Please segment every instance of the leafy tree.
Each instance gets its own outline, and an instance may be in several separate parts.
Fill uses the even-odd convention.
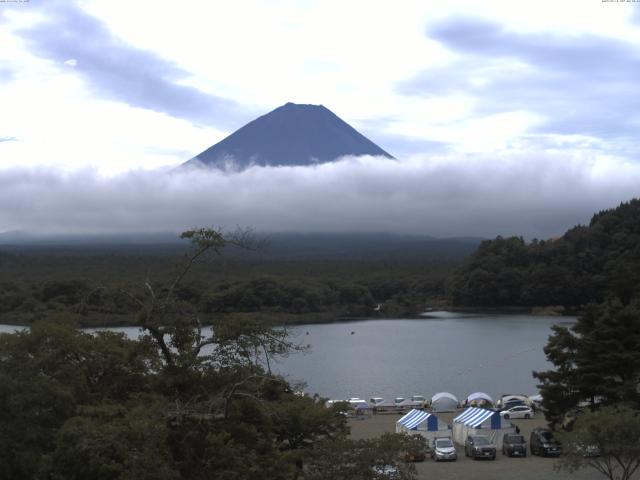
[[[77,330],[72,324],[57,319],[53,321],[35,323],[30,330],[0,335],[0,452],[0,478],[29,479],[36,478],[45,467],[47,457],[55,450],[57,433],[67,421],[75,416],[82,405],[93,405],[106,401],[118,402],[150,388],[148,370],[155,362],[153,353],[140,344],[115,333],[92,335]]]
[[[354,441],[346,440],[319,442],[309,454],[305,465],[303,477],[306,480],[332,480],[338,478],[342,480],[384,480],[388,479],[413,480],[417,477],[415,465],[403,461],[402,454],[412,448],[425,448],[424,438],[387,433],[378,438]],[[384,470],[391,466],[397,473],[392,475]]]
[[[593,408],[598,406],[625,402],[640,408],[640,352],[637,347],[640,343],[640,302],[636,301],[626,305],[616,299],[611,299],[603,304],[590,306],[574,325],[569,328],[561,326],[553,326],[554,332],[544,350],[549,361],[555,366],[555,370],[534,373],[534,377],[540,380],[540,391],[542,395],[547,417],[554,425],[560,423],[565,414],[585,402]]]
[[[286,331],[252,319],[216,319],[211,330],[204,329],[191,292],[182,288],[183,281],[196,263],[232,244],[246,249],[256,246],[246,231],[227,236],[215,229],[196,229],[183,234],[194,246],[167,286],[147,280],[139,289],[124,288],[120,296],[137,309],[141,335],[136,341],[114,333],[84,333],[63,318],[51,318],[21,332],[0,336],[0,477],[15,480],[46,478],[53,480],[91,478],[103,480],[158,479],[285,480],[320,473],[318,450],[344,445],[353,457],[342,457],[342,468],[357,470],[357,478],[381,478],[372,466],[397,464],[406,442],[393,436],[370,442],[348,442],[345,417],[335,408],[328,409],[320,399],[301,396],[294,387],[271,371],[272,358],[302,349],[288,340]],[[368,290],[355,289],[353,299],[367,298]],[[411,467],[400,466],[401,478],[411,478]],[[301,294],[301,289],[291,288],[293,299]]]
[[[560,466],[572,472],[582,468],[593,468],[611,480],[629,480],[640,467],[640,412],[636,409],[620,406],[603,407],[596,411],[587,411],[578,416],[571,432],[559,433],[559,438],[562,442],[564,455],[560,458]]]
[[[103,403],[95,407],[83,407],[78,415],[68,419],[57,433],[56,446],[45,469],[53,480],[81,480],[90,478],[100,480],[178,480],[181,476],[172,464],[171,455],[167,443],[168,429],[164,420],[166,406],[160,398],[146,397],[127,404],[119,404]]]

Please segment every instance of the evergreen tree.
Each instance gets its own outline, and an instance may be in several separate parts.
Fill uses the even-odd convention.
[[[555,366],[554,370],[542,372],[534,372],[534,377],[540,380],[540,389],[548,419],[555,425],[562,421],[564,414],[584,404],[593,409],[600,405],[625,403],[635,407],[640,407],[640,316],[640,302],[634,301],[627,305],[623,304],[619,299],[611,299],[600,305],[591,305],[571,328],[560,326],[553,327],[554,332],[544,350],[549,361]]]

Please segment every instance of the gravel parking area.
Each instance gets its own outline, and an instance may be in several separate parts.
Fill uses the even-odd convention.
[[[457,462],[435,462],[429,457],[423,462],[416,463],[419,479],[431,479],[446,480],[469,479],[489,480],[497,479],[540,480],[601,480],[605,477],[593,469],[584,469],[578,472],[571,474],[565,471],[557,471],[553,469],[557,459],[533,456],[528,452],[527,458],[506,457],[499,451],[495,461],[487,460],[473,460],[465,456],[463,447],[456,445],[458,456]],[[356,439],[377,437],[386,432],[395,432],[395,422],[401,417],[396,414],[379,414],[368,417],[364,420],[354,419],[348,419],[351,427],[351,437]],[[528,442],[530,433],[533,428],[546,425],[543,416],[527,420],[511,420],[518,426]],[[449,423],[459,413],[438,413],[439,418]]]

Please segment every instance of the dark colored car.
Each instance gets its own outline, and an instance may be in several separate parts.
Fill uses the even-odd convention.
[[[506,433],[503,437],[503,442],[502,453],[510,457],[513,456],[519,456],[526,457],[527,453],[527,444],[523,435]]]
[[[559,456],[562,452],[562,448],[559,442],[555,440],[551,431],[546,428],[538,427],[531,432],[530,441],[530,450],[532,455],[553,456]]]
[[[405,452],[404,457],[405,461],[410,462],[421,462],[425,460],[426,458],[426,454],[424,450],[422,449],[409,449],[409,450]]]
[[[478,458],[489,458],[494,461],[496,457],[496,447],[489,439],[489,438],[483,435],[469,435],[465,441],[465,455],[473,458],[474,460]]]

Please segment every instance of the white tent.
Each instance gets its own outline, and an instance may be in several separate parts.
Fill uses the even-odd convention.
[[[458,405],[458,401],[456,397],[452,394],[447,392],[441,392],[434,395],[431,399],[431,410],[434,412],[451,412],[455,411]]]
[[[429,442],[436,437],[451,437],[451,429],[446,423],[439,420],[437,416],[421,410],[413,409],[396,422],[396,433],[403,433],[411,435],[421,435]]]
[[[467,397],[466,404],[470,406],[474,406],[493,405],[494,403],[493,399],[488,394],[481,392],[476,392],[471,394]]]
[[[456,443],[464,446],[467,435],[486,435],[499,451],[502,447],[502,438],[505,433],[515,433],[515,427],[510,422],[503,419],[497,411],[487,409],[471,407],[453,419],[453,438]]]

